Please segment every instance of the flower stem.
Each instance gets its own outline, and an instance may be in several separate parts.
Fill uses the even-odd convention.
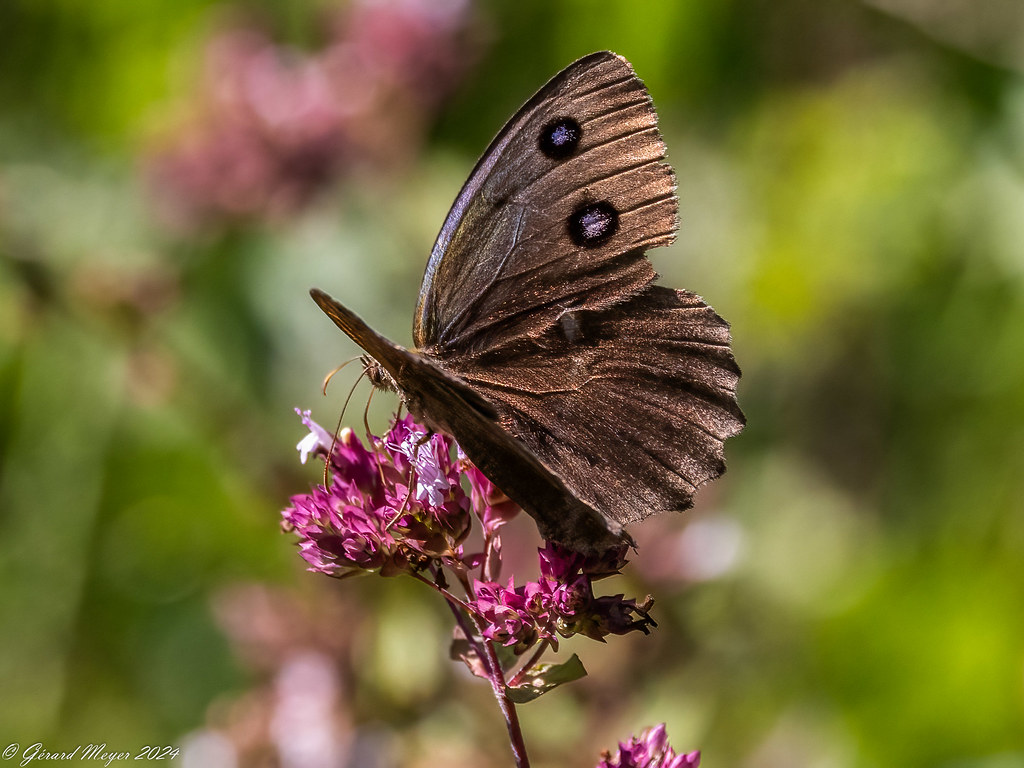
[[[509,687],[514,687],[518,685],[526,673],[535,666],[549,646],[549,641],[544,640],[538,647],[535,652],[527,662],[523,664],[508,683]]]
[[[508,696],[502,668],[492,643],[484,638],[482,634],[483,629],[479,619],[471,614],[467,614],[478,631],[473,632],[467,621],[467,615],[458,608],[462,603],[456,599],[445,599],[467,640],[474,648],[486,671],[499,707],[505,719],[516,768],[529,768],[529,759],[526,752],[525,743],[514,702]]]
[[[490,680],[495,697],[505,718],[516,768],[529,768],[529,761],[515,704],[509,697],[507,693],[507,687],[499,661],[492,642],[484,639],[482,643],[491,672]],[[482,633],[482,628],[478,627]]]
[[[470,613],[471,608],[463,601],[446,589],[426,578],[417,572],[412,572],[411,575],[415,578],[441,594],[453,607],[458,606]]]

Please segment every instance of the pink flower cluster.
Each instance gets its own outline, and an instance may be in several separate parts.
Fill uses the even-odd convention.
[[[430,434],[409,416],[395,420],[389,432],[366,448],[350,429],[343,430],[337,440],[311,419],[308,411],[300,414],[310,432],[297,446],[304,463],[311,454],[329,461],[330,484],[315,486],[310,493],[293,496],[283,515],[283,529],[298,534],[300,553],[312,570],[339,577],[358,571],[372,571],[383,575],[431,573],[437,579],[442,568],[451,568],[468,594],[456,604],[480,622],[482,637],[512,648],[518,655],[541,640],[557,649],[558,638],[581,634],[596,640],[636,630],[646,632],[655,623],[648,615],[652,600],[639,603],[622,595],[595,597],[593,581],[618,573],[625,564],[626,547],[599,555],[586,556],[550,542],[539,551],[540,579],[517,586],[511,577],[505,587],[495,580],[500,569],[499,528],[520,511],[480,471],[458,455],[452,439],[439,433]],[[466,554],[463,549],[475,515],[483,530],[484,552]]]
[[[700,761],[700,751],[695,751],[677,755],[668,743],[665,725],[659,724],[642,732],[639,738],[633,737],[629,742],[619,743],[617,754],[613,756],[606,751],[602,755],[603,759],[595,768],[698,768]]]
[[[324,429],[310,419],[308,410],[302,416],[311,433],[297,446],[304,462],[311,453],[329,459],[330,487],[318,485],[310,493],[292,496],[292,506],[283,511],[283,528],[299,535],[301,554],[312,570],[339,577],[358,570],[373,571],[388,575],[420,569],[431,559],[462,560],[462,543],[471,529],[471,500],[463,490],[457,461],[452,458],[452,440],[441,434],[430,435],[409,417],[396,421],[386,437],[367,449],[349,428],[343,431],[336,442]]]
[[[476,581],[474,585],[475,600],[472,604],[487,624],[484,636],[521,652],[543,639],[557,649],[558,636],[568,637],[578,633],[602,642],[607,634],[623,634],[633,630],[646,631],[655,622],[648,616],[651,600],[640,604],[621,595],[595,598],[592,581],[618,572],[625,564],[625,547],[598,557],[587,557],[550,542],[539,552],[541,579],[516,587],[511,578],[506,588],[495,582]]]
[[[148,158],[147,171],[161,214],[170,225],[187,229],[265,217],[279,217],[296,210],[339,177],[361,167],[374,173],[414,156],[434,112],[471,60],[465,42],[470,10],[468,0],[356,0],[329,26],[327,44],[309,53],[280,45],[261,29],[240,26],[220,33],[209,44],[205,76],[194,116]]]

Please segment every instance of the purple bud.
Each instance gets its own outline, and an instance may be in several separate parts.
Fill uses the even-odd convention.
[[[668,743],[664,723],[642,731],[639,737],[632,737],[629,742],[619,742],[618,753],[613,756],[608,750],[602,753],[602,759],[595,768],[698,768],[701,754],[697,751],[677,755]]]

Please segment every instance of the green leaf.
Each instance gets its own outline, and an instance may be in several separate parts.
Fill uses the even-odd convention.
[[[450,648],[449,655],[452,660],[461,661],[466,664],[472,674],[485,679],[489,679],[483,662],[479,657],[475,646],[468,641],[460,630],[456,629]],[[508,670],[517,658],[512,648],[495,643],[494,648],[499,663],[503,670]]]
[[[585,677],[587,673],[578,656],[574,653],[568,660],[560,664],[541,664],[529,671],[524,677],[523,684],[507,688],[509,698],[516,703],[526,703],[535,699],[562,684]]]

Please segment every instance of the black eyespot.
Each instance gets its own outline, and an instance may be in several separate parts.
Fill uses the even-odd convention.
[[[563,160],[573,155],[577,150],[582,134],[581,128],[577,121],[571,117],[560,117],[548,123],[542,130],[539,137],[539,146],[542,152],[548,157],[555,160]]]
[[[607,201],[602,201],[595,203],[586,203],[576,208],[567,221],[570,236],[577,245],[590,248],[600,245],[612,237],[618,230],[619,218],[618,213],[612,204]]]

